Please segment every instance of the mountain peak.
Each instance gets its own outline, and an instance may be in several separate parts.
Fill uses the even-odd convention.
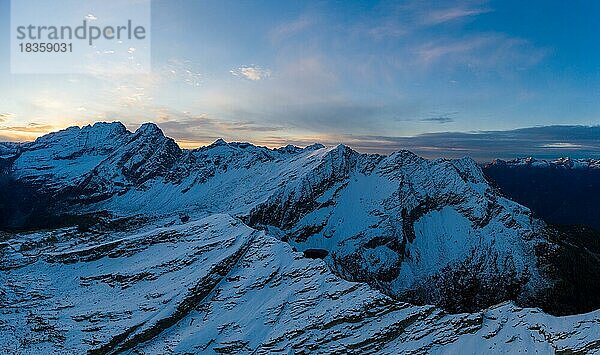
[[[91,129],[98,130],[112,130],[117,131],[124,132],[127,130],[125,126],[120,122],[119,121],[115,121],[113,122],[97,122],[92,125],[88,125]]]
[[[139,134],[160,135],[164,135],[162,131],[156,124],[151,122],[146,122],[148,123],[143,123],[136,131],[135,133]]]
[[[299,152],[302,151],[302,148],[296,146],[291,144],[289,144],[283,147],[276,148],[273,150],[280,152],[290,154],[294,154]]]
[[[215,146],[225,146],[229,144],[224,140],[225,139],[220,138],[217,139],[210,145]]]
[[[332,150],[332,151],[341,152],[339,153],[345,152],[352,153],[356,153],[352,148],[344,144],[337,144]]]
[[[316,150],[321,149],[326,147],[322,144],[318,143],[314,143],[304,148],[307,150]]]

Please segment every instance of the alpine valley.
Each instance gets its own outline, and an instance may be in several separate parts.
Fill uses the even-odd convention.
[[[453,353],[468,354],[521,352],[576,354],[600,353],[600,235],[587,228],[548,225],[529,209],[507,198],[471,158],[426,160],[404,150],[387,156],[359,153],[346,146],[326,147],[316,144],[303,148],[291,146],[275,149],[219,140],[208,146],[191,150],[182,149],[150,122],[132,132],[120,123],[97,123],[92,126],[74,127],[46,135],[31,143],[0,143],[0,324],[0,353],[139,353],[143,354],[224,353],[407,353]]]

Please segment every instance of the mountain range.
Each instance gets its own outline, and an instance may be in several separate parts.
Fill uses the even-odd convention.
[[[513,200],[530,208],[540,217],[550,223],[564,225],[579,225],[588,226],[600,231],[600,206],[597,202],[600,198],[600,160],[594,159],[577,159],[563,158],[552,160],[540,160],[532,158],[522,158],[508,161],[496,160],[484,166],[483,170],[487,178]]]
[[[30,143],[0,143],[0,277],[4,285],[0,294],[0,349],[9,352],[70,352],[113,353],[131,351],[146,353],[182,353],[363,352],[412,353],[458,351],[462,353],[503,352],[517,348],[568,353],[600,352],[600,257],[600,240],[592,229],[550,226],[528,208],[508,198],[471,158],[425,160],[406,150],[387,155],[361,154],[344,145],[270,148],[218,140],[208,146],[191,150],[182,149],[153,123],[144,124],[133,133],[117,122],[70,128],[41,137]],[[587,169],[596,169],[597,163],[589,162]]]

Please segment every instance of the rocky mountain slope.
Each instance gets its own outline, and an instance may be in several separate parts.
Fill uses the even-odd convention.
[[[1,318],[7,346],[20,343],[23,349],[45,349],[50,343],[69,351],[115,352],[133,349],[148,353],[198,351],[251,352],[329,350],[432,352],[483,346],[498,351],[516,341],[532,349],[578,350],[597,348],[598,314],[555,319],[534,309],[522,309],[515,305],[539,307],[556,314],[590,311],[600,307],[598,297],[570,297],[568,291],[599,280],[579,278],[571,272],[573,256],[584,255],[591,268],[599,266],[596,250],[563,245],[558,232],[533,216],[530,210],[502,196],[487,180],[472,159],[427,161],[405,150],[386,156],[360,154],[345,146],[327,147],[319,145],[270,149],[245,143],[228,143],[221,140],[196,150],[182,150],[153,124],[145,124],[133,133],[118,123],[71,128],[1,150],[0,225],[5,231],[1,276],[7,287],[1,298],[10,311]],[[570,325],[581,330],[564,335]],[[446,315],[442,310],[473,314]],[[44,227],[50,231],[26,232]],[[494,307],[505,301],[516,302]]]
[[[246,226],[240,221],[227,215],[212,215],[199,220],[181,224],[148,227],[139,231],[79,231],[75,228],[9,235],[1,245],[0,278],[3,286],[0,296],[0,348],[3,353],[107,353],[132,352],[145,354],[184,353],[307,353],[311,352],[346,353],[448,353],[477,354],[482,352],[504,353],[518,350],[543,353],[592,353],[600,351],[598,311],[582,315],[566,317],[549,316],[536,309],[525,309],[506,303],[476,312],[452,315],[432,306],[413,306],[388,297],[362,283],[347,282],[334,275],[322,260],[306,258],[286,243]]]

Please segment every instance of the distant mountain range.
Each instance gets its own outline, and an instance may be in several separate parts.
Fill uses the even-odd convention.
[[[533,168],[541,168],[563,170],[595,170],[600,169],[600,159],[572,159],[568,157],[558,158],[553,160],[543,159],[536,159],[532,157],[525,158],[521,158],[512,160],[507,160],[497,159],[491,162],[488,166],[512,168],[526,167]]]
[[[556,315],[588,312],[600,308],[600,246],[594,230],[552,227],[491,185],[473,159],[427,160],[403,150],[387,156],[358,153],[345,145],[271,148],[219,140],[203,148],[183,150],[154,124],[145,124],[132,133],[119,123],[99,123],[49,134],[27,144],[0,143],[0,228],[5,231],[0,240],[0,276],[6,286],[0,292],[0,306],[9,310],[0,316],[0,350],[38,352],[46,350],[107,353],[135,350],[152,353],[169,352],[395,352],[458,351],[475,353],[483,348],[502,353],[517,345],[543,351],[585,352],[600,347],[599,311],[570,318],[557,318],[527,307],[537,307]]]
[[[590,226],[600,230],[600,174],[600,160],[563,158],[554,160],[539,160],[532,158],[525,158],[508,161],[496,160],[485,166],[483,170],[487,177],[505,193],[511,199],[530,208],[540,217],[550,223],[568,225],[579,225]]]

